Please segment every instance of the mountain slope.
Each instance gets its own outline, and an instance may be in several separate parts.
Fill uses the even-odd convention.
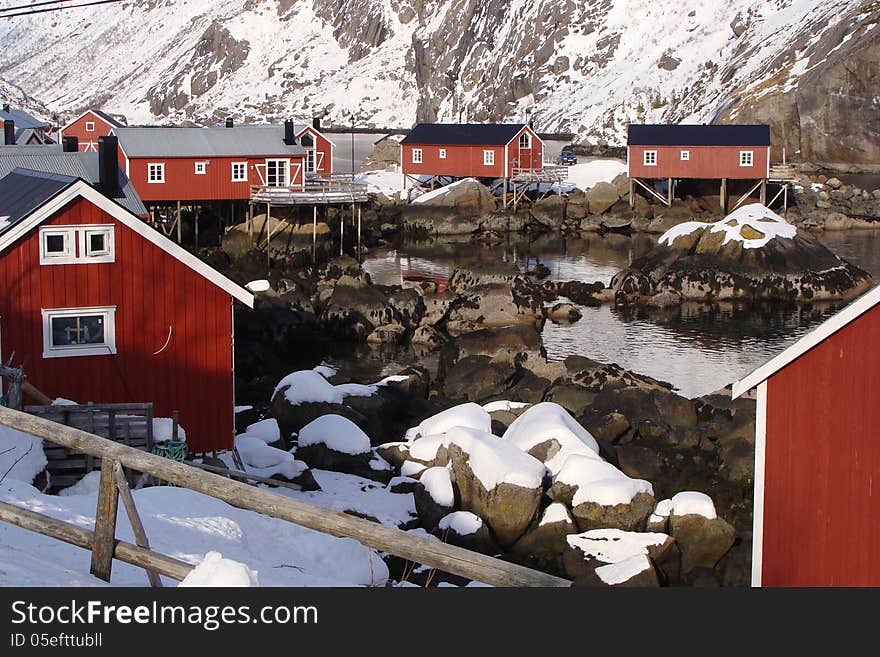
[[[53,111],[70,112],[92,105],[127,114],[130,122],[215,122],[230,113],[242,119],[321,115],[334,124],[348,123],[353,112],[359,125],[408,127],[417,120],[484,120],[532,118],[540,130],[577,132],[584,139],[621,143],[628,121],[708,121],[717,116],[740,121],[762,99],[797,95],[800,82],[843,60],[867,40],[876,40],[880,6],[876,0],[695,0],[674,5],[643,0],[152,0],[53,13],[51,21],[36,16],[1,22],[0,39],[5,55],[0,74],[40,99]]]

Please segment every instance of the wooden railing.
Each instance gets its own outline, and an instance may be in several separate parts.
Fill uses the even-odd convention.
[[[306,179],[302,185],[282,186],[252,185],[250,189],[250,199],[255,202],[267,202],[281,204],[331,203],[348,202],[364,202],[368,200],[367,185],[354,182],[351,174],[335,174],[327,178]]]
[[[208,495],[237,507],[284,520],[333,536],[353,538],[366,546],[447,572],[496,586],[517,587],[567,587],[572,584],[568,580],[397,529],[286,497],[90,434],[84,431],[0,406],[0,425],[8,427],[101,459],[101,471],[94,532],[4,503],[0,503],[0,520],[91,550],[91,573],[109,582],[114,558],[178,580],[186,576],[192,565],[151,550],[142,532],[135,546],[115,539],[117,507],[121,495],[136,535],[139,522],[122,473],[122,467],[149,474],[158,479]]]

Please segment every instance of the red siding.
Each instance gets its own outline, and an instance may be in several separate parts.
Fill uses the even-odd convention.
[[[23,364],[30,380],[50,397],[66,397],[82,403],[154,402],[156,416],[167,417],[177,408],[192,452],[231,448],[233,431],[231,296],[83,198],[77,200],[41,225],[115,224],[115,263],[39,266],[39,233],[37,228],[0,254],[0,277],[4,282],[0,305],[0,337],[5,358],[15,351],[15,362]],[[116,355],[42,359],[42,309],[116,305]],[[167,349],[156,355],[166,341],[170,326],[174,330]]]
[[[160,158],[130,158],[127,163],[129,177],[141,199],[146,202],[168,201],[246,200],[250,197],[250,186],[264,184],[266,159],[290,159],[291,186],[301,186],[303,182],[303,156],[284,155],[264,157]],[[165,163],[165,183],[148,183],[148,167],[149,163]],[[244,182],[232,182],[232,162],[247,162],[248,181]],[[208,162],[205,174],[195,174],[195,162]],[[120,164],[125,168],[126,164],[125,156],[120,149]]]
[[[300,132],[297,136],[298,140],[304,134],[308,133],[315,138],[316,154],[316,173],[328,175],[333,173],[332,166],[332,144],[324,135],[310,127]]]
[[[766,177],[769,157],[769,146],[757,146],[710,147],[702,146],[630,146],[628,150],[629,154],[629,173],[630,177],[648,178],[737,179],[757,179]],[[753,165],[749,167],[739,167],[740,154],[742,150],[753,151]],[[644,166],[644,151],[657,151],[657,166]],[[681,150],[689,151],[689,160],[681,161]]]
[[[876,347],[880,338],[880,307],[875,307],[768,379],[762,585],[770,586],[880,586],[880,402],[880,351]],[[878,479],[876,492],[873,479]]]
[[[63,131],[61,136],[76,136],[79,141],[79,151],[82,152],[90,151],[97,152],[99,137],[109,135],[113,127],[101,118],[91,112],[87,112]],[[90,132],[86,131],[86,122],[95,122],[94,131]]]
[[[505,147],[494,145],[459,145],[413,144],[402,144],[402,170],[404,174],[461,177],[483,177],[500,178],[505,176]],[[507,176],[511,176],[514,168],[540,168],[543,164],[543,144],[529,128],[525,128],[506,146],[507,154]],[[520,150],[518,145],[519,135],[527,131],[532,133],[532,148]],[[495,152],[494,165],[488,166],[484,164],[484,153],[487,149]],[[412,150],[422,148],[422,163],[412,162]],[[446,149],[446,158],[440,159],[440,149]]]

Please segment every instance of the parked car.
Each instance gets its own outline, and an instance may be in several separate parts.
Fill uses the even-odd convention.
[[[573,151],[569,150],[562,150],[560,154],[557,159],[558,164],[567,166],[574,165],[578,163],[577,157]]]

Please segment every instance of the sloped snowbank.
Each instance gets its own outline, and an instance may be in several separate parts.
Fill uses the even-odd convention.
[[[615,159],[597,159],[573,165],[568,167],[568,181],[581,190],[586,190],[594,186],[599,182],[610,182],[619,175],[627,171],[626,161]]]

